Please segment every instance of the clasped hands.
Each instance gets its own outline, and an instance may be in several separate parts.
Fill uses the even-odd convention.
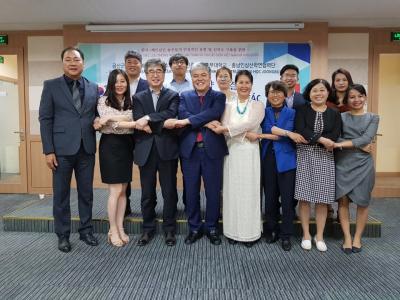
[[[184,119],[180,120],[173,118],[172,118],[164,121],[164,123],[163,127],[167,129],[182,128],[190,124],[190,122],[188,119]]]
[[[116,125],[115,129],[121,126],[118,126],[121,123],[126,124],[124,123],[129,123],[128,127],[127,125],[120,128],[131,128],[133,129],[145,131],[145,132],[150,134],[153,132],[148,124],[148,120],[144,117],[143,117],[136,121],[126,122],[127,121],[117,122],[117,126]],[[110,122],[112,121],[110,117],[104,116],[102,117],[96,117],[93,123],[93,127],[95,130],[99,130]]]

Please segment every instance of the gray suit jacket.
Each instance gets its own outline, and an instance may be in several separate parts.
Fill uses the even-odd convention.
[[[72,96],[64,77],[61,77],[45,81],[44,84],[39,110],[39,119],[41,136],[44,154],[54,153],[61,156],[68,155],[73,155],[78,152],[82,141],[85,151],[90,154],[96,153],[96,146],[95,131],[92,125],[95,117],[98,94],[98,90],[97,85],[83,78],[84,84],[84,97],[81,112],[76,109],[73,103]]]

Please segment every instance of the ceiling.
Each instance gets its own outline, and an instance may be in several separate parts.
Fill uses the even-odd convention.
[[[328,1],[318,0],[200,0],[193,1],[189,0],[64,0],[15,0],[9,1],[1,0],[0,13],[0,31],[11,30],[61,29],[63,24],[116,23],[178,23],[201,22],[264,22],[285,21],[294,22],[319,21],[328,22],[330,26],[393,27],[400,27],[400,0],[332,0]]]

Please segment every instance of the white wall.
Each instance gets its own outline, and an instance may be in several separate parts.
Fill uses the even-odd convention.
[[[38,119],[38,112],[43,85],[43,81],[60,76],[63,73],[60,54],[63,48],[63,36],[32,36],[28,38],[28,58],[29,80],[29,99],[30,121],[30,135],[40,135],[40,129]]]
[[[369,33],[330,33],[328,36],[328,69],[329,73],[327,78],[331,83],[331,75],[337,68],[343,68],[349,71],[352,76],[354,82],[362,84],[367,88],[368,82],[368,64],[369,42]]]

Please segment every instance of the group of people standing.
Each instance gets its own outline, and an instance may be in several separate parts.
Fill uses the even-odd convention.
[[[141,186],[141,209],[143,217],[143,232],[137,242],[139,246],[146,246],[156,233],[157,173],[163,200],[163,228],[166,246],[174,246],[176,242],[177,181],[176,176],[179,158],[183,177],[183,199],[190,229],[184,244],[193,244],[205,234],[213,245],[221,244],[218,222],[222,206],[223,233],[231,245],[241,241],[249,248],[261,238],[263,228],[261,202],[262,190],[265,198],[265,237],[268,244],[280,240],[284,251],[290,251],[297,200],[303,230],[302,249],[312,249],[312,240],[309,229],[310,204],[315,203],[317,232],[313,240],[319,251],[327,251],[323,236],[329,205],[338,200],[339,206],[338,214],[344,234],[343,251],[348,254],[361,251],[361,236],[367,220],[369,203],[374,182],[374,167],[370,151],[379,121],[378,116],[364,111],[366,92],[362,85],[353,85],[347,71],[339,69],[332,80],[332,88],[325,79],[314,79],[305,88],[303,94],[296,92],[299,70],[295,65],[286,65],[280,71],[280,80],[270,82],[265,85],[266,105],[250,98],[254,78],[249,70],[238,70],[234,78],[231,70],[224,66],[215,73],[220,92],[211,89],[211,70],[206,63],[193,63],[190,68],[191,81],[185,77],[189,63],[187,57],[178,53],[168,60],[174,77],[170,83],[164,84],[166,64],[158,59],[150,59],[144,63],[145,80],[141,79],[142,57],[137,51],[128,51],[125,57],[125,70],[116,69],[110,72],[105,94],[97,100],[97,86],[82,77],[84,55],[78,48],[68,47],[61,53],[65,73],[62,77],[45,82],[39,112],[43,148],[48,166],[53,170],[55,232],[59,236],[58,247],[63,252],[71,251],[69,198],[71,174],[74,169],[77,182],[80,220],[79,237],[87,244],[94,246],[98,244],[91,224],[92,190],[96,129],[102,133],[99,149],[101,178],[109,186],[108,211],[110,226],[108,242],[117,247],[123,247],[130,240],[123,227],[124,217],[130,213],[129,197],[133,162],[139,166]],[[357,203],[357,229],[353,239],[350,234],[349,213],[349,202]],[[200,211],[200,182],[203,181],[206,199],[204,223]],[[337,78],[341,74],[347,78],[347,87]],[[233,79],[236,87],[236,92],[231,89]]]

